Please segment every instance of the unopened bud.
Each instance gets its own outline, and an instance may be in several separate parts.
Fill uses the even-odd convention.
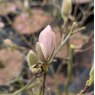
[[[63,0],[62,4],[61,13],[62,17],[64,20],[66,22],[71,12],[72,8],[72,0]]]

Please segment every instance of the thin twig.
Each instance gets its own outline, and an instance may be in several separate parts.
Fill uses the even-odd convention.
[[[74,10],[74,17],[76,17],[79,5],[80,4],[76,1],[78,0],[74,0],[77,2],[75,2],[76,4]]]
[[[22,88],[12,93],[2,93],[2,94],[0,93],[0,95],[17,95],[22,92],[22,91],[26,89],[29,89],[35,86],[35,84],[32,84],[33,80],[35,79],[35,77],[32,80],[30,80],[31,81],[21,88]],[[32,85],[31,84],[32,84]],[[31,86],[30,86],[31,85]]]
[[[94,45],[92,45],[84,49],[77,50],[77,52],[85,52],[94,47]]]
[[[82,89],[84,90],[81,90],[79,94],[76,95],[84,95],[84,94],[88,89],[89,88],[86,84],[84,88]]]
[[[58,83],[57,76],[52,66],[50,66],[50,69],[53,74],[54,78],[55,88],[56,86],[57,95],[61,95],[61,92],[59,88]]]
[[[45,95],[45,87],[46,75],[47,75],[44,71],[43,80],[43,84],[42,91],[43,89],[42,93],[44,94],[41,95]]]

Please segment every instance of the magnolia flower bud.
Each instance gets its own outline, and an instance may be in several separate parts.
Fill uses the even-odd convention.
[[[62,4],[61,13],[62,17],[64,20],[66,22],[71,12],[72,8],[72,0],[63,0]]]
[[[51,60],[55,49],[55,35],[50,26],[49,25],[40,33],[39,38],[39,40],[36,44],[36,48],[37,56],[31,49],[27,56],[27,60],[31,71],[33,74],[37,74],[36,73],[44,71],[46,73],[48,70],[48,62],[49,64]],[[46,64],[41,64],[44,63]]]
[[[31,50],[27,56],[27,60],[29,64],[29,67],[32,63],[32,65],[37,63],[38,60],[38,63],[42,63],[49,62],[54,52],[56,46],[55,45],[55,35],[50,26],[49,25],[40,33],[39,38],[39,42],[36,43],[36,47],[37,57],[36,54]]]
[[[40,33],[39,38],[39,42],[38,42],[41,48],[41,50],[46,61],[49,61],[51,57],[54,52],[55,48],[55,35],[50,26],[49,25]]]

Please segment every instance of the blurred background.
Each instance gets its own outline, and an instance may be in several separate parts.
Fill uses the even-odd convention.
[[[30,79],[33,79],[33,83],[35,80],[29,69],[28,64],[27,66],[26,56],[29,50],[35,50],[35,45],[38,40],[39,33],[48,25],[51,25],[52,29],[56,35],[57,43],[56,47],[60,44],[62,35],[63,29],[64,20],[62,19],[61,12],[62,0],[0,0],[0,92],[4,92],[8,93],[13,92],[27,84]],[[72,3],[72,9],[71,14],[69,18],[69,22],[68,27],[72,26],[72,22],[77,21],[79,26],[81,27],[85,26],[87,28],[81,32],[78,32],[73,35],[69,38],[69,43],[74,45],[76,48],[72,52],[72,62],[73,66],[72,73],[72,77],[71,79],[68,87],[70,92],[74,95],[82,90],[85,85],[85,84],[89,77],[89,72],[91,67],[93,63],[94,51],[94,42],[93,44],[94,38],[94,1],[92,0],[73,0]],[[59,50],[54,58],[54,59],[51,65],[50,65],[48,74],[46,78],[46,85],[47,89],[49,86],[50,90],[48,91],[52,94],[45,94],[48,95],[65,95],[64,92],[65,85],[67,78],[67,66],[66,62],[68,54],[68,48],[65,46]],[[87,93],[92,92],[92,94],[91,93],[86,95],[95,95],[93,93],[94,88],[93,85],[88,89]],[[23,91],[18,95],[30,95],[27,91]],[[35,94],[30,94],[33,95],[38,95],[33,92],[33,91],[31,92]],[[62,94],[58,94],[58,90],[60,93]]]

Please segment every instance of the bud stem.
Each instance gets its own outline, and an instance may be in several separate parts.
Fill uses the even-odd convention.
[[[43,84],[42,91],[42,95],[45,95],[45,85],[46,77],[47,73],[45,72],[44,71],[43,80]]]

